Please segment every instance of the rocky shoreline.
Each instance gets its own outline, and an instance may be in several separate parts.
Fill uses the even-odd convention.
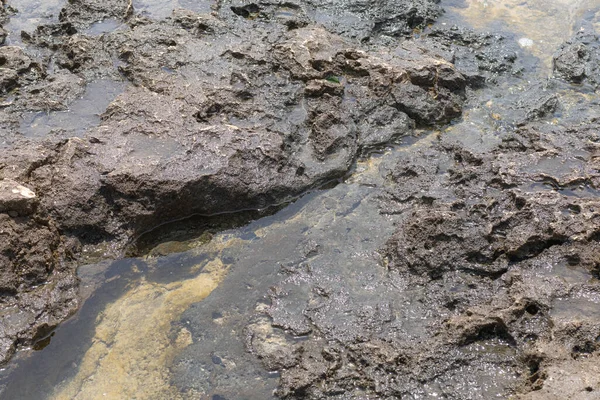
[[[271,295],[272,306],[253,317],[289,334],[274,346],[249,323],[247,347],[269,369],[281,373],[279,398],[415,398],[435,389],[449,398],[465,398],[469,385],[460,376],[484,376],[499,367],[520,379],[498,383],[497,394],[528,398],[574,398],[600,390],[597,377],[599,324],[589,317],[556,312],[562,303],[594,302],[598,294],[598,146],[598,121],[591,102],[569,103],[560,100],[573,82],[585,94],[598,88],[598,35],[581,32],[555,52],[553,65],[555,78],[542,82],[522,61],[527,56],[517,43],[501,35],[476,33],[462,28],[425,28],[444,12],[437,1],[385,1],[375,6],[367,2],[217,2],[204,12],[176,9],[170,17],[158,21],[137,13],[131,0],[67,2],[56,22],[21,34],[22,46],[7,44],[0,48],[0,128],[0,363],[6,363],[17,348],[34,346],[79,308],[77,267],[89,252],[101,250],[105,258],[118,258],[131,238],[166,222],[194,215],[263,208],[283,202],[349,173],[357,158],[423,128],[444,130],[489,93],[495,93],[486,110],[497,129],[489,143],[472,145],[445,132],[428,148],[408,154],[395,166],[379,196],[381,213],[398,216],[396,232],[379,251],[390,301],[373,312],[360,313],[360,301],[351,306],[354,324],[335,325],[341,309],[337,287],[327,288],[326,272],[315,271],[300,279],[305,288],[286,298],[298,279],[283,280]],[[99,80],[117,81],[125,88],[105,109],[96,125],[79,134],[76,127],[56,128],[43,137],[21,134],[21,120],[32,113],[64,111],[85,92],[86,85]],[[402,325],[399,290],[419,290],[420,311],[430,317],[412,332]],[[566,282],[558,276],[539,277],[549,265],[574,267],[589,281]],[[527,89],[516,93],[502,93],[503,85],[528,76]],[[111,19],[119,28],[96,36],[93,27]],[[11,16],[11,9],[3,8],[3,25]],[[295,336],[308,336],[306,341],[285,340]]]
[[[219,7],[222,14],[203,15],[177,10],[170,19],[158,22],[131,15],[131,5],[126,2],[72,2],[61,12],[58,23],[21,35],[28,48],[39,51],[37,58],[16,46],[1,47],[6,80],[3,89],[12,102],[2,109],[6,143],[0,158],[1,182],[17,182],[36,193],[37,205],[32,214],[10,219],[18,227],[3,236],[7,287],[18,287],[4,298],[9,302],[45,282],[48,287],[61,280],[61,268],[74,279],[75,264],[69,259],[83,247],[107,243],[116,255],[128,239],[159,224],[185,216],[264,207],[278,203],[346,174],[358,154],[410,132],[414,124],[439,124],[459,115],[467,81],[451,64],[416,47],[401,55],[382,48],[365,52],[358,44],[308,22],[297,8],[297,16],[278,19],[265,10],[251,16],[232,5]],[[27,138],[15,133],[22,113],[40,110],[61,111],[81,93],[86,81],[122,77],[132,83],[103,112],[100,125],[77,137],[69,137],[69,132],[53,131],[45,138]],[[14,258],[16,237],[35,233],[42,224],[52,224],[55,248],[42,271],[33,272],[24,267],[40,256],[36,253]],[[37,333],[39,316],[58,308],[51,295],[49,304],[20,327],[6,332],[4,361],[16,344],[31,345],[42,335]],[[120,18],[128,29],[94,37],[79,32],[106,18]],[[76,309],[76,296],[71,302],[49,328]]]

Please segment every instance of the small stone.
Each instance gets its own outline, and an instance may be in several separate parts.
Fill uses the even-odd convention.
[[[523,48],[528,48],[533,46],[534,45],[534,41],[528,38],[521,38],[518,40],[518,44]]]
[[[26,215],[33,212],[38,201],[36,194],[31,190],[15,181],[8,179],[0,180],[0,212],[8,212],[10,216],[15,216],[12,214],[22,215]]]

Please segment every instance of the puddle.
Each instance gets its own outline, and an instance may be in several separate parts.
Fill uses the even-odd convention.
[[[118,261],[107,269],[107,263],[80,269],[84,290],[93,294],[75,318],[57,329],[45,350],[25,357],[7,382],[3,395],[10,398],[48,399],[93,398],[229,398],[243,399],[239,394],[246,393],[247,399],[270,399],[277,383],[277,374],[261,369],[238,338],[256,307],[269,302],[264,296],[281,278],[281,265],[299,260],[310,237],[328,247],[324,266],[337,259],[341,268],[351,268],[362,275],[363,264],[382,273],[378,264],[363,254],[377,249],[393,231],[392,219],[379,214],[371,181],[380,178],[378,171],[395,153],[391,151],[373,161],[359,163],[362,172],[352,177],[352,182],[307,195],[271,216],[264,217],[243,227],[212,234],[210,240],[190,250],[185,241],[173,240],[163,254],[165,243],[156,247],[143,259],[127,259]],[[356,287],[357,296],[370,296],[378,289],[375,285],[364,293],[365,288]],[[30,378],[34,375],[42,377],[33,385]],[[353,286],[352,279],[342,284]],[[188,250],[181,253],[169,253],[177,250]],[[325,244],[324,237],[332,237]],[[218,220],[211,225],[219,226]]]
[[[217,257],[201,267],[203,272],[195,278],[166,284],[142,281],[113,303],[109,304],[98,317],[92,344],[81,361],[76,375],[65,384],[58,387],[50,399],[93,398],[100,395],[110,398],[181,398],[176,388],[171,387],[168,367],[177,353],[193,342],[190,331],[184,327],[174,326],[170,323],[192,304],[202,300],[211,293],[224,277],[228,267]]]
[[[207,216],[199,215],[163,224],[150,231],[144,233],[132,241],[126,252],[131,256],[138,256],[145,255],[149,257],[165,256],[172,253],[181,253],[210,242],[217,232],[243,227],[253,221],[274,213],[284,206],[275,206],[262,210],[254,210],[232,213],[226,213]],[[241,236],[245,241],[257,237],[251,231]]]
[[[573,298],[571,299],[558,299],[553,302],[553,307],[551,312],[551,316],[556,319],[566,318],[567,319],[573,319],[573,317],[583,320],[592,320],[597,321],[600,317],[600,299],[586,298]]]
[[[21,31],[31,32],[36,30],[37,26],[57,22],[59,13],[64,6],[66,0],[7,0],[5,4],[17,10],[16,14],[12,15],[4,27],[9,32],[5,44],[22,45]],[[197,1],[193,0],[134,0],[133,3],[135,12],[156,19],[163,19],[169,17],[173,10],[180,8],[187,9],[200,13],[208,13],[212,11],[211,6],[216,2],[208,0]],[[85,33],[89,35],[99,35],[113,31],[122,26],[121,22],[111,19],[94,23]]]
[[[133,0],[133,4],[135,12],[155,19],[163,19],[169,17],[173,11],[173,10],[181,8],[190,10],[199,13],[209,13],[212,11],[211,6],[216,2],[208,0],[139,0]]]
[[[202,257],[193,252],[179,258],[177,263],[172,257],[166,262],[148,262],[138,259],[124,259],[111,264],[104,263],[80,268],[83,292],[93,293],[75,318],[62,326],[56,331],[46,349],[23,360],[23,369],[29,372],[24,375],[14,374],[3,393],[3,398],[52,399],[95,398],[107,396],[107,398],[178,398],[177,390],[170,386],[168,367],[177,352],[191,343],[190,332],[183,326],[171,325],[191,304],[206,298],[224,277],[229,267],[223,252],[229,247],[239,244],[239,240],[232,235],[222,235],[202,248]],[[21,383],[29,380],[32,373],[44,377],[34,385]],[[168,283],[161,275],[172,274]],[[0,379],[0,387],[7,384]],[[66,346],[70,352],[63,352]]]
[[[12,16],[4,26],[8,33],[6,44],[13,45],[18,45],[22,44],[21,35],[21,31],[25,31],[30,32],[35,30],[39,25],[57,22],[59,13],[65,3],[65,0],[46,0],[42,1],[36,0],[10,0],[3,2],[8,6],[14,8],[18,12]]]
[[[128,27],[124,23],[115,19],[108,19],[106,20],[97,22],[93,24],[86,31],[82,32],[87,35],[94,36],[99,36],[106,33],[110,33],[116,31],[121,28]]]
[[[63,132],[70,136],[81,136],[90,128],[96,126],[100,123],[100,115],[105,111],[107,107],[126,87],[126,83],[110,80],[98,80],[88,84],[82,97],[74,101],[69,105],[69,109],[65,111],[57,111],[48,113],[44,112],[31,112],[25,113],[20,125],[19,132],[28,137],[39,138],[47,135],[53,131],[59,133]]]
[[[547,191],[556,191],[564,196],[580,198],[596,198],[600,197],[600,191],[585,185],[577,185],[573,187],[558,187],[552,183],[544,182],[533,182],[535,183],[530,183],[520,186],[519,189],[526,193],[531,193]]]
[[[566,283],[570,285],[589,283],[593,281],[594,279],[590,272],[584,268],[578,265],[570,265],[566,262],[562,262],[555,264],[550,264],[539,271],[539,274],[544,277],[555,278],[561,279]]]

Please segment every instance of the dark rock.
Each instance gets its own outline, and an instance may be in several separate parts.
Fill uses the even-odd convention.
[[[520,128],[499,134],[500,140],[488,149],[472,150],[450,131],[428,146],[403,153],[388,177],[386,193],[382,198],[382,211],[398,218],[396,232],[382,248],[381,276],[361,260],[347,265],[341,260],[322,259],[323,253],[310,260],[310,271],[301,273],[303,263],[285,267],[293,275],[272,289],[272,306],[264,313],[272,318],[271,325],[287,332],[272,347],[267,339],[255,334],[250,350],[272,367],[280,366],[280,398],[297,399],[376,397],[386,399],[435,392],[449,398],[488,398],[509,393],[527,393],[523,398],[545,398],[535,393],[570,393],[585,388],[576,376],[583,374],[588,382],[592,375],[579,371],[576,365],[598,366],[596,339],[599,325],[591,311],[597,306],[598,287],[594,277],[598,270],[598,227],[600,204],[597,196],[598,182],[597,156],[599,139],[597,119],[584,120],[577,110],[570,110],[580,119],[577,127],[554,126],[541,121],[524,122]],[[577,382],[572,388],[559,388],[546,378]],[[275,362],[281,354],[295,354],[291,363]],[[287,338],[301,331],[308,337],[299,343]],[[339,268],[353,268],[357,268],[338,277]],[[573,309],[590,306],[589,311],[574,314]],[[472,383],[462,386],[463,379]]]
[[[31,65],[31,60],[24,52],[20,47],[12,46],[4,46],[0,48],[0,67],[10,69],[16,72],[23,72],[27,70]]]
[[[526,115],[525,119],[528,121],[532,121],[553,115],[558,109],[560,105],[560,100],[556,94],[552,93],[539,98],[535,98],[521,105],[526,108]]]
[[[92,0],[70,0],[60,12],[59,19],[61,23],[69,23],[81,27],[86,27],[95,22],[102,21],[106,19],[113,18],[124,20],[132,16],[134,11],[132,0],[112,0],[99,2]]]
[[[30,85],[23,91],[23,95],[20,99],[27,110],[36,111],[43,111],[47,112],[67,109],[67,106],[84,93],[85,81],[80,77],[71,73],[66,70],[59,70],[49,76],[42,82],[35,83]]]
[[[501,35],[489,33],[478,33],[456,26],[449,28],[435,28],[426,33],[424,43],[434,52],[441,55],[454,64],[459,71],[465,76],[470,86],[474,88],[480,88],[487,82],[496,83],[499,77],[505,75],[518,75],[522,67],[518,61],[518,56],[520,52],[518,45]]]
[[[16,47],[3,47],[4,91],[19,87],[2,111],[1,120],[9,133],[18,130],[24,111],[66,110],[85,91],[85,84],[98,79],[127,79],[131,85],[104,111],[99,124],[78,138],[67,137],[68,132],[54,130],[46,140],[9,135],[5,151],[0,152],[0,179],[22,182],[39,195],[39,205],[28,224],[49,220],[65,237],[58,242],[80,241],[83,247],[110,241],[115,252],[131,237],[165,222],[198,213],[206,214],[275,205],[347,173],[358,155],[408,134],[415,126],[445,123],[460,115],[466,82],[452,64],[416,45],[408,48],[365,47],[347,38],[354,35],[336,22],[343,37],[315,25],[308,9],[322,5],[284,6],[293,11],[282,16],[279,5],[233,5],[219,9],[220,17],[179,10],[162,22],[131,15],[131,1],[98,2],[88,0],[67,2],[57,24],[41,26],[33,32],[22,34],[24,41],[38,50],[29,54]],[[394,3],[377,12],[376,21],[351,20],[364,38],[378,34],[401,36],[432,19],[440,11],[437,5],[426,0],[399,5]],[[107,17],[129,22],[121,31],[94,36],[83,33],[90,25]],[[66,304],[76,304],[75,291],[67,284],[56,315],[68,315]],[[360,3],[353,6],[352,16],[371,16],[377,8]],[[58,251],[56,257],[76,258],[77,245]],[[25,329],[18,336],[23,343],[33,342],[34,331]],[[48,281],[54,282],[56,260],[47,265]],[[27,291],[27,279],[8,298]],[[339,5],[331,3],[326,10],[338,11]],[[41,326],[36,318],[26,326]],[[23,243],[9,242],[18,248]]]
[[[597,35],[583,32],[579,32],[575,37],[565,43],[553,56],[553,68],[555,76],[572,83],[582,83],[586,82],[595,87],[600,85],[600,54],[600,43]]]
[[[41,339],[53,328],[73,313],[78,306],[77,295],[77,280],[71,267],[67,267],[61,257],[61,239],[56,227],[51,222],[29,217],[14,218],[0,212],[0,304],[3,311],[0,317],[0,341],[1,345],[0,364],[8,361],[18,345],[32,346],[36,340]],[[21,192],[29,193],[17,186]]]
[[[0,92],[4,93],[8,92],[17,86],[18,82],[18,76],[17,72],[11,69],[5,68],[0,68]]]
[[[415,29],[423,28],[437,19],[442,12],[437,0],[368,1],[360,1],[340,2],[333,0],[329,0],[318,2],[311,0],[305,0],[282,3],[246,3],[238,1],[229,1],[222,5],[221,12],[225,18],[235,17],[256,20],[276,21],[292,29],[304,26],[310,21],[322,24],[328,31],[363,42],[371,40],[376,41],[380,36],[395,37],[408,37],[412,35]],[[228,8],[225,4],[231,4]]]
[[[0,27],[0,45],[3,45],[5,42],[6,38],[8,35],[8,33],[4,28]]]
[[[18,179],[26,170],[37,190],[44,193],[42,203],[65,229],[77,232],[90,228],[108,235],[143,231],[163,221],[197,213],[208,213],[252,207],[263,207],[299,193],[345,173],[363,146],[372,147],[407,133],[412,124],[407,115],[423,125],[444,122],[459,115],[465,82],[449,63],[426,56],[415,49],[410,60],[386,53],[381,59],[356,49],[342,39],[319,28],[295,29],[271,47],[259,44],[248,47],[218,49],[212,44],[203,51],[195,51],[204,57],[186,59],[184,49],[191,46],[202,48],[209,44],[182,30],[174,30],[167,41],[160,25],[145,25],[134,29],[123,47],[134,49],[153,43],[155,52],[132,52],[123,70],[135,81],[149,88],[131,88],[110,106],[103,117],[102,125],[89,134],[95,140],[87,142],[72,140],[43,151],[50,154],[48,163],[30,170],[26,155],[15,161],[5,161],[4,173]],[[217,79],[204,75],[191,80],[178,74],[166,74],[161,67],[167,60],[160,49],[164,39],[167,52],[180,52],[179,62],[186,64],[188,73],[226,65],[229,73]],[[245,71],[261,59],[254,69],[251,81]],[[284,121],[279,116],[283,110],[294,116]],[[357,122],[362,127],[363,137],[358,139]],[[269,73],[278,69],[278,79]],[[376,108],[379,113],[365,119]],[[212,58],[221,52],[226,57]]]

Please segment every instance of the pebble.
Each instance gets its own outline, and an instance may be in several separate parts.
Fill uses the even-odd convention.
[[[518,40],[518,44],[523,48],[528,48],[533,46],[534,45],[534,41],[528,38],[521,38]]]

